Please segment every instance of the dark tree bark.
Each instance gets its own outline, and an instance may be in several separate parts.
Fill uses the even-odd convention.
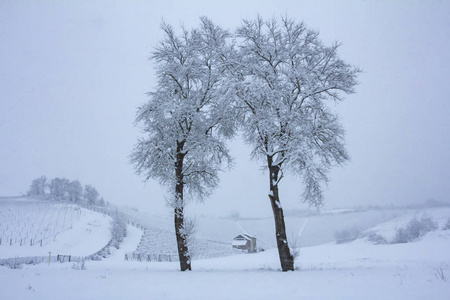
[[[185,154],[182,153],[183,145],[185,143],[178,143],[177,156],[175,166],[176,175],[177,181],[175,189],[175,193],[174,220],[175,230],[177,242],[177,246],[180,264],[180,270],[182,271],[191,270],[191,260],[190,255],[187,244],[187,239],[185,231],[184,216],[183,188],[184,187],[183,178],[183,163]]]
[[[187,243],[186,237],[184,233],[184,218],[183,209],[176,208],[174,209],[175,217],[175,229],[177,241],[177,245],[180,264],[180,270],[182,271],[191,270],[191,261]]]
[[[273,156],[267,156],[268,165],[270,182],[270,192],[269,196],[273,212],[275,224],[276,236],[277,244],[282,271],[294,271],[294,258],[290,251],[287,240],[283,209],[282,208],[280,202],[278,190],[278,185],[280,173],[280,165],[273,165]]]

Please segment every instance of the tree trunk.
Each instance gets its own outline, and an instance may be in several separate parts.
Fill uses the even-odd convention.
[[[191,270],[191,260],[190,255],[187,244],[187,239],[185,230],[184,217],[183,186],[184,188],[182,169],[183,171],[183,164],[184,156],[178,150],[176,165],[175,163],[176,175],[177,181],[175,189],[174,221],[176,237],[177,241],[177,246],[181,271]]]
[[[177,241],[177,245],[180,264],[180,270],[182,271],[191,270],[191,261],[189,252],[187,244],[186,236],[184,232],[184,218],[183,209],[175,208],[174,212],[175,214],[175,229]]]
[[[269,196],[273,212],[275,224],[277,245],[280,259],[281,267],[283,272],[288,271],[294,271],[294,258],[290,251],[287,240],[285,223],[284,218],[283,210],[281,206],[279,197],[278,188],[278,184],[280,168],[278,165],[272,165],[273,157],[267,155],[269,172],[270,182],[270,191]]]

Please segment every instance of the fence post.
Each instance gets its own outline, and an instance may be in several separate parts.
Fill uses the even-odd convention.
[[[51,253],[52,252],[49,252],[49,259],[48,264],[50,267]]]

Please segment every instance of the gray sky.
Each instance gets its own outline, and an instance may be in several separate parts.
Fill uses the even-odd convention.
[[[163,37],[159,28],[162,18],[177,27],[182,23],[189,28],[198,24],[200,16],[208,16],[216,23],[231,30],[238,26],[242,18],[254,18],[258,13],[264,17],[287,15],[303,21],[310,27],[319,30],[324,43],[341,42],[340,56],[348,62],[363,68],[356,94],[348,96],[345,101],[336,106],[347,132],[347,146],[352,159],[347,165],[331,172],[331,181],[325,193],[328,207],[362,204],[418,203],[430,198],[448,201],[450,192],[450,117],[450,78],[450,1],[220,1],[18,1],[0,0],[0,195],[16,195],[26,192],[32,179],[41,176],[78,179],[84,184],[94,184],[107,201],[164,212],[164,190],[152,181],[145,183],[135,174],[127,159],[140,132],[133,125],[136,108],[147,100],[145,93],[155,85],[153,66],[147,59],[152,48]],[[238,163],[235,169],[222,175],[221,186],[205,204],[195,208],[201,213],[225,215],[234,210],[246,214],[270,214],[267,174],[260,172],[260,163],[249,160],[249,149],[237,139],[230,145]],[[281,200],[285,208],[305,207],[300,201],[301,179],[287,176],[281,183]]]

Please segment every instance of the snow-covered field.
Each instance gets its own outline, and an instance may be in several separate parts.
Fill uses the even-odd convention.
[[[2,241],[0,248],[0,258],[6,258],[40,256],[48,256],[49,251],[54,255],[86,256],[93,254],[103,248],[111,239],[110,227],[112,219],[108,216],[79,207],[75,205],[47,201],[18,198],[20,199],[0,199],[0,237]]]
[[[436,208],[420,211],[397,211],[380,219],[378,223],[366,228],[375,219],[363,224],[354,220],[368,219],[368,214],[354,215],[350,225],[360,226],[362,236],[365,228],[390,240],[398,228],[406,226],[413,217],[421,218],[424,214],[438,225],[437,229],[427,233],[414,242],[398,244],[373,244],[364,236],[346,244],[328,243],[301,248],[296,261],[297,271],[285,273],[279,271],[279,263],[276,249],[269,247],[263,252],[252,254],[242,254],[210,259],[193,260],[193,272],[178,272],[178,262],[146,262],[124,261],[124,254],[137,248],[143,234],[142,230],[130,226],[126,227],[128,234],[120,248],[114,250],[110,257],[101,261],[86,261],[86,270],[79,270],[70,263],[60,263],[25,265],[20,269],[0,268],[0,299],[378,299],[450,299],[450,229],[444,229],[450,217],[450,208]],[[198,236],[208,235],[203,228],[208,228],[219,236],[222,229],[223,222],[212,218],[208,227],[207,218],[202,218],[203,225],[199,229]],[[302,232],[307,234],[308,227],[330,219],[325,216],[310,218]],[[305,222],[302,218],[298,223],[301,230]],[[243,227],[251,227],[248,219]]]

